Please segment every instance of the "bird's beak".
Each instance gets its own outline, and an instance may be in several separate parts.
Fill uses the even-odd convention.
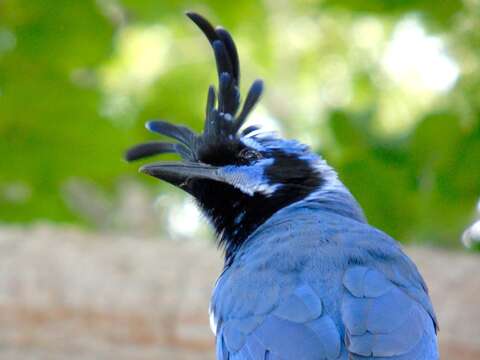
[[[221,175],[218,167],[211,166],[206,164],[194,162],[162,162],[158,163],[146,165],[140,168],[139,171],[146,174],[168,182],[190,193],[190,180],[201,179],[212,180],[214,181],[225,182],[226,179]]]

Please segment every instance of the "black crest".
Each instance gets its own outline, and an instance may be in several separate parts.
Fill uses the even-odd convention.
[[[218,100],[214,86],[210,86],[208,92],[205,121],[203,133],[197,134],[185,126],[171,124],[164,121],[149,121],[146,126],[150,131],[161,134],[176,140],[176,143],[154,142],[140,144],[128,150],[125,156],[127,160],[131,161],[163,153],[178,153],[184,160],[195,161],[201,160],[203,156],[218,147],[238,144],[239,130],[245,122],[248,115],[258,101],[263,91],[263,84],[262,80],[256,80],[251,86],[240,112],[240,93],[239,88],[240,78],[239,59],[235,44],[229,32],[219,26],[215,28],[204,18],[198,14],[189,11],[186,15],[198,26],[208,39],[214,51],[218,75]],[[244,133],[250,130],[246,129]]]

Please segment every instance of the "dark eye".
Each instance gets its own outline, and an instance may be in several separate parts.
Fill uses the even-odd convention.
[[[245,148],[240,151],[239,155],[238,155],[240,159],[249,162],[254,161],[262,158],[262,157],[261,153],[253,149],[247,148]]]

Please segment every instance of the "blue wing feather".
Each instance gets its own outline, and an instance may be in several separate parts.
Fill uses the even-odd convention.
[[[216,358],[219,360],[229,360],[229,354],[224,342],[223,334],[221,332],[217,334],[216,341]]]
[[[341,351],[340,335],[336,325],[329,315],[322,313],[323,306],[321,300],[309,285],[301,284],[291,294],[278,304],[272,312],[264,316],[230,319],[223,322],[219,347],[224,347],[229,354],[231,360],[283,359],[320,359],[337,359]],[[227,358],[223,352],[223,359]]]
[[[378,271],[370,267],[357,266],[346,271],[343,282],[347,291],[342,301],[342,318],[345,325],[347,349],[352,355],[375,359],[385,358],[394,359],[401,357],[408,359],[436,359],[435,349],[426,348],[423,355],[417,351],[434,337],[435,325],[433,320],[422,306]],[[425,357],[428,352],[429,357]]]
[[[293,294],[283,301],[280,304],[275,310],[274,313],[277,317],[294,322],[301,323],[309,321],[318,318],[322,313],[322,303],[311,287],[306,284],[303,284],[296,289]]]

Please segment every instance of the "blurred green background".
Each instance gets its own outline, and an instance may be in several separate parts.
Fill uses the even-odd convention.
[[[445,246],[460,246],[463,232],[479,218],[476,209],[480,193],[480,0],[389,0],[221,1],[95,0],[2,0],[0,10],[0,223],[29,223],[41,221],[71,223],[96,229],[161,234],[167,231],[170,236],[188,237],[201,231],[191,205],[178,190],[137,174],[135,166],[122,161],[123,151],[132,144],[152,138],[142,126],[147,119],[162,118],[201,129],[207,86],[215,81],[214,59],[206,40],[182,13],[186,10],[195,10],[229,29],[236,39],[241,58],[244,90],[257,76],[266,80],[266,94],[250,120],[310,144],[332,164],[365,209],[369,221],[403,242],[422,242]]]

